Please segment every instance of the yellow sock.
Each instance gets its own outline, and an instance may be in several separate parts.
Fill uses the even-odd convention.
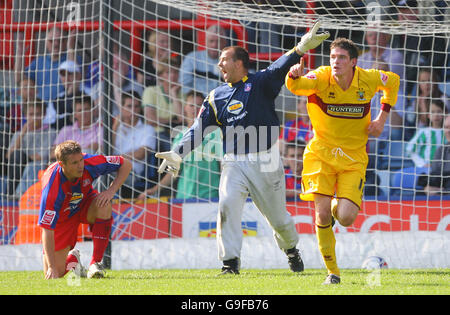
[[[340,276],[339,268],[337,267],[337,263],[335,251],[335,246],[336,242],[333,230],[331,224],[323,226],[316,223],[316,235],[318,240],[319,250],[322,256],[324,262],[329,274],[331,273]]]

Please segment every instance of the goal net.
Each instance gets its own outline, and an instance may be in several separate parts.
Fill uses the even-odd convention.
[[[398,100],[391,112],[382,135],[378,139],[370,138],[367,147],[369,158],[362,208],[354,224],[347,228],[336,223],[337,257],[341,268],[359,268],[367,256],[380,255],[394,268],[424,268],[449,267],[450,257],[450,148],[450,62],[449,55],[450,1],[406,0],[319,1],[273,0],[217,1],[186,0],[156,1],[103,1],[99,0],[51,1],[6,0],[0,3],[0,134],[2,153],[0,157],[0,260],[4,269],[41,269],[40,229],[37,225],[41,193],[41,177],[47,166],[55,161],[54,147],[67,139],[77,140],[88,154],[123,155],[133,162],[133,171],[113,201],[112,251],[107,255],[116,269],[171,268],[219,268],[215,238],[222,153],[222,138],[219,130],[209,134],[200,146],[184,159],[178,179],[156,172],[161,162],[155,156],[155,152],[168,151],[194,122],[206,94],[223,82],[217,65],[221,47],[239,44],[250,52],[251,72],[262,70],[295,45],[318,18],[331,37],[307,55],[305,72],[329,63],[329,44],[338,37],[350,38],[361,48],[357,66],[395,72],[402,78]],[[305,108],[306,99],[293,95],[284,86],[276,100],[276,111],[280,121],[280,149],[286,173],[287,209],[294,219],[300,238],[299,247],[308,268],[323,268],[315,236],[314,204],[299,199],[303,145],[314,135]],[[249,197],[242,215],[242,268],[286,268],[285,256],[276,246],[270,227]],[[91,254],[91,231],[84,225],[79,228],[78,245],[87,259]],[[100,191],[106,190],[115,174],[99,178],[93,185]],[[372,119],[379,113],[381,95],[377,94],[371,102]]]

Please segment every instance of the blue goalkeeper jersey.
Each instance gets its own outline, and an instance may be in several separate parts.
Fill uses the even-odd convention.
[[[285,77],[291,66],[299,62],[300,56],[293,49],[279,58],[266,69],[246,76],[240,81],[233,84],[224,84],[211,91],[204,101],[198,116],[191,128],[186,131],[178,145],[173,150],[181,156],[185,156],[202,142],[203,137],[218,127],[222,130],[223,140],[223,153],[245,154],[266,151],[276,142],[279,137],[280,123],[275,111],[275,99],[284,83]]]

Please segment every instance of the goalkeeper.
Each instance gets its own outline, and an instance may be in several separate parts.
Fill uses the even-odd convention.
[[[368,157],[366,150],[368,135],[378,137],[382,132],[391,107],[395,105],[399,88],[399,76],[395,73],[372,69],[367,70],[357,67],[358,48],[352,41],[344,38],[338,38],[330,45],[330,66],[322,66],[315,70],[303,75],[304,68],[303,59],[299,64],[292,66],[286,78],[286,86],[294,94],[308,96],[307,110],[314,130],[314,136],[309,143],[304,153],[302,179],[302,192],[300,196],[303,200],[314,201],[316,213],[316,233],[320,250],[328,272],[325,284],[333,284],[340,283],[340,274],[337,264],[335,252],[335,238],[332,228],[334,217],[342,226],[349,226],[355,221],[361,205]],[[381,109],[375,120],[371,121],[370,106],[372,98],[380,89],[383,93]]]
[[[278,59],[266,69],[253,74],[249,73],[249,56],[246,50],[238,46],[227,47],[222,50],[218,65],[226,83],[211,91],[205,100],[198,117],[179,143],[172,151],[159,153],[155,156],[164,159],[158,172],[166,170],[176,176],[179,170],[182,158],[200,144],[204,136],[218,127],[222,130],[224,158],[219,188],[219,210],[217,224],[217,237],[219,258],[223,263],[222,274],[239,274],[240,262],[240,253],[242,245],[242,229],[241,220],[244,205],[249,194],[257,207],[273,229],[276,243],[287,255],[290,268],[294,273],[303,271],[303,262],[297,248],[298,236],[293,219],[286,210],[285,184],[284,173],[277,143],[280,123],[275,112],[274,101],[284,83],[284,79],[291,66],[299,62],[300,58],[305,52],[318,46],[329,34],[316,34],[320,24],[316,23],[309,33],[304,35],[298,45]]]

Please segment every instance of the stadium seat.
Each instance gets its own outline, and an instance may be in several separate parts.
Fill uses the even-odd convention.
[[[417,191],[421,191],[424,187],[418,185],[418,179],[421,175],[429,173],[429,167],[406,167],[408,168],[403,168],[391,174],[391,185],[390,196],[413,196]]]
[[[405,168],[414,167],[414,163],[411,159],[404,157],[404,149],[405,143],[400,141],[391,141],[384,151],[379,152],[379,157],[378,164],[380,169],[387,170],[396,170]]]

